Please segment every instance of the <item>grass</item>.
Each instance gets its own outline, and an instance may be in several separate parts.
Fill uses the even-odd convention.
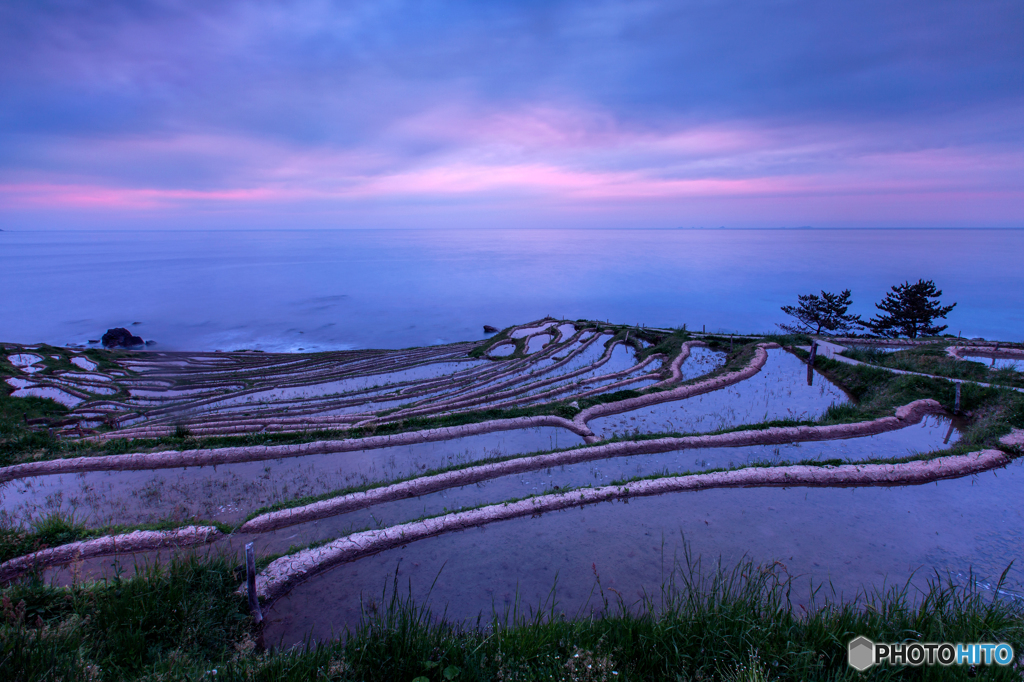
[[[135,576],[61,588],[30,580],[1,590],[0,667],[11,682],[35,680],[384,680],[388,681],[563,680],[902,680],[968,679],[966,669],[878,667],[859,675],[846,665],[846,643],[860,634],[879,642],[901,641],[1008,642],[1019,652],[1024,646],[1024,612],[1019,602],[989,599],[973,582],[933,577],[919,596],[908,583],[843,603],[820,587],[806,610],[789,602],[792,581],[775,566],[744,561],[734,566],[705,565],[685,552],[682,559],[673,561],[661,590],[629,605],[602,586],[597,573],[589,601],[574,614],[562,614],[554,587],[547,602],[525,609],[516,599],[510,608],[494,613],[479,627],[442,618],[400,591],[395,578],[379,597],[380,608],[365,609],[360,625],[343,639],[284,650],[260,651],[255,628],[235,590],[241,578],[224,557],[179,556],[164,566],[143,567]],[[1020,680],[1020,670],[981,667],[977,679]]]
[[[2,623],[0,627],[0,665],[6,680],[131,680],[148,676],[152,679],[204,679],[210,667],[207,662],[223,660],[237,643],[243,643],[252,623],[240,600],[233,592],[239,581],[225,558],[200,559],[193,556],[173,559],[167,566],[140,567],[131,579],[116,578],[101,582],[59,589],[32,579],[2,590]]]
[[[62,419],[68,412],[67,408],[52,400],[35,397],[16,398],[9,395],[8,384],[0,382],[0,465],[15,463],[27,453],[46,452],[50,451],[56,441],[47,430],[31,428],[25,421],[38,419],[55,420]]]
[[[936,400],[951,414],[955,411],[956,384],[942,379],[910,375],[899,375],[877,367],[864,365],[851,365],[827,358],[817,357],[815,367],[820,373],[844,389],[856,402],[855,407],[845,408],[835,414],[836,422],[872,419],[892,414],[895,408],[915,400],[928,398]],[[964,427],[959,445],[966,448],[997,447],[999,437],[1009,432],[1011,428],[1024,428],[1024,394],[1001,387],[984,387],[974,383],[961,383],[960,420]],[[809,354],[800,350],[792,350],[805,360]]]
[[[79,541],[92,539],[109,535],[117,535],[139,530],[151,530],[155,531],[172,530],[188,525],[213,526],[224,533],[230,533],[234,530],[230,525],[219,522],[199,520],[191,520],[185,523],[179,520],[170,519],[153,523],[94,527],[90,528],[76,519],[73,512],[54,510],[35,520],[26,528],[18,527],[8,522],[6,517],[0,525],[0,563],[21,556],[37,551]]]
[[[35,521],[30,530],[11,527],[0,527],[0,563],[19,556],[50,547],[54,547],[90,537],[90,531],[83,524],[76,522],[72,514],[66,514],[54,511]]]

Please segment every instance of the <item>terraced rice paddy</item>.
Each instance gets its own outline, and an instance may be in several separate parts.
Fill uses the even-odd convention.
[[[1024,372],[1024,359],[1014,358],[985,356],[981,355],[965,355],[964,359],[983,363],[993,369],[1009,369],[1020,372]]]
[[[398,569],[420,595],[461,619],[514,603],[540,605],[557,580],[559,608],[570,614],[589,606],[595,578],[629,603],[663,583],[685,541],[704,556],[783,563],[792,576],[831,583],[846,594],[934,569],[994,579],[1020,551],[1024,495],[1015,446],[929,458],[957,444],[960,437],[945,406],[928,398],[849,424],[838,418],[857,401],[822,373],[811,376],[801,355],[770,342],[688,337],[682,333],[545,319],[507,330],[489,341],[394,351],[365,350],[308,354],[105,352],[23,347],[6,349],[5,380],[14,394],[54,396],[70,409],[46,426],[87,456],[16,463],[0,470],[0,513],[6,523],[26,526],[57,511],[92,527],[220,522],[236,529],[227,536],[213,529],[189,540],[233,552],[252,540],[262,555],[281,555],[257,577],[257,591],[265,599],[268,641],[297,641],[309,632],[325,638],[358,621],[360,609]],[[111,560],[99,549],[74,564],[71,550],[48,574],[58,580],[110,571]],[[121,541],[120,550],[154,557],[185,541]],[[16,559],[0,567],[0,579],[22,571]],[[1024,581],[1015,568],[1008,584],[1012,594]]]

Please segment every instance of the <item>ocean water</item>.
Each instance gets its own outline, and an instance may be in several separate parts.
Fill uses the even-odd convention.
[[[932,278],[944,292],[943,301],[959,303],[947,320],[951,334],[1005,340],[1024,339],[1024,230],[659,230],[519,229],[136,231],[0,231],[0,342],[84,344],[112,327],[125,326],[163,350],[229,350],[249,348],[277,351],[408,347],[483,338],[482,325],[501,327],[546,316],[604,319],[622,323],[740,332],[767,332],[786,319],[779,306],[794,303],[798,294],[851,288],[856,312],[869,316],[891,284]]]

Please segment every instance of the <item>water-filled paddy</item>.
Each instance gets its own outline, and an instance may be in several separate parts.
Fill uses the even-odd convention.
[[[549,343],[554,339],[551,336],[546,334],[540,334],[530,338],[527,345],[526,354],[530,355],[540,351]]]
[[[21,368],[27,367],[43,360],[40,356],[24,353],[12,354],[8,356],[8,361],[16,367]]]
[[[757,464],[777,464],[811,461],[839,460],[854,462],[875,459],[896,458],[943,449],[948,427],[948,421],[928,417],[921,424],[873,436],[834,441],[698,449],[617,457],[540,469],[501,477],[414,498],[394,501],[294,526],[292,543],[307,543],[331,539],[368,527],[389,526],[454,510],[585,486],[598,487],[634,478],[655,475],[698,473],[711,469],[729,468]],[[265,551],[283,551],[286,547],[274,550],[272,545]],[[949,442],[956,442],[955,431]]]
[[[630,500],[512,520],[412,543],[333,570],[298,586],[266,613],[268,642],[294,643],[308,633],[325,639],[358,622],[360,602],[377,601],[397,566],[402,590],[411,582],[413,595],[456,619],[487,618],[494,606],[500,611],[519,597],[523,606],[542,604],[557,580],[557,612],[572,615],[586,604],[597,572],[605,589],[613,589],[631,604],[645,591],[656,595],[672,570],[673,557],[683,558],[683,537],[694,553],[713,563],[720,556],[728,566],[747,556],[760,563],[780,562],[779,569],[794,577],[794,604],[808,604],[808,583],[830,581],[837,592],[851,599],[861,588],[903,583],[913,575],[920,585],[935,571],[964,575],[971,569],[981,581],[994,581],[1012,560],[1019,559],[1024,534],[1024,469],[1019,461],[1005,469],[973,477],[904,488],[814,489],[809,488],[712,490]],[[1009,574],[1009,589],[1020,591],[1024,573],[1016,564]],[[589,603],[596,608],[602,606],[599,598]],[[606,592],[614,604],[615,592]]]
[[[681,381],[687,381],[709,373],[724,365],[726,354],[703,347],[690,347],[690,356],[680,365]]]
[[[847,396],[836,386],[820,375],[815,375],[813,385],[807,386],[807,366],[796,357],[782,350],[768,350],[768,359],[761,371],[748,379],[722,389],[680,401],[673,401],[592,420],[588,424],[595,434],[605,438],[632,433],[690,432],[709,432],[741,425],[781,419],[804,420],[817,418],[832,405],[848,402]]]
[[[1020,372],[1024,372],[1024,359],[1014,358],[1005,358],[975,355],[965,355],[963,359],[982,363],[993,369],[1009,369]]]
[[[83,399],[77,397],[56,388],[50,387],[30,386],[25,388],[20,388],[9,394],[13,397],[35,397],[51,399],[68,407],[74,407],[82,403]]]
[[[305,495],[315,495],[347,487],[408,476],[428,470],[485,458],[570,447],[582,443],[581,437],[561,428],[544,427],[479,435],[445,441],[350,452],[204,467],[178,468],[147,471],[109,471],[43,476],[21,479],[0,486],[0,509],[23,522],[55,509],[74,510],[78,519],[91,525],[147,523],[172,518],[180,520],[194,518],[235,522],[259,507]]]
[[[514,353],[516,349],[515,344],[509,343],[504,343],[491,348],[488,352],[488,354],[494,357],[501,357],[510,355]]]
[[[217,407],[241,402],[255,403],[325,396],[377,388],[388,387],[399,383],[452,376],[478,366],[487,361],[468,361],[426,364],[398,371],[354,377],[325,382],[310,382],[299,385],[275,388],[226,399],[217,403]]]
[[[549,328],[553,322],[547,321],[541,324],[532,326],[524,327],[514,330],[509,334],[510,338],[516,339],[523,338],[536,334]]]

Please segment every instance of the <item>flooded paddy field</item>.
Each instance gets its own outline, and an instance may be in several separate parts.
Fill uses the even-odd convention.
[[[70,511],[78,520],[93,526],[151,523],[170,518],[182,521],[196,518],[231,523],[241,522],[249,511],[296,498],[319,495],[334,490],[410,477],[426,470],[456,466],[484,458],[503,457],[583,444],[582,438],[566,430],[549,426],[517,431],[498,432],[443,441],[257,462],[243,462],[213,466],[133,471],[103,471],[60,474],[20,479],[7,484],[0,502],[0,512],[30,522],[55,511]]]
[[[994,370],[1003,369],[1008,369],[1019,372],[1024,372],[1024,359],[978,355],[965,355],[964,359],[970,361],[979,362]]]
[[[267,538],[269,552],[279,552],[294,544],[322,542],[365,528],[381,528],[451,511],[576,488],[605,486],[614,482],[655,475],[674,475],[700,472],[713,469],[812,461],[840,460],[854,462],[896,455],[902,456],[942,449],[949,423],[930,417],[919,425],[887,433],[849,440],[740,447],[707,448],[618,457],[540,469],[486,480],[412,498],[377,504],[368,508],[291,526],[273,540]],[[282,547],[281,537],[288,541]]]
[[[756,376],[724,389],[677,402],[665,403],[594,420],[589,426],[602,437],[620,436],[629,433],[673,432],[690,433],[714,431],[741,425],[781,419],[804,420],[818,417],[830,407],[847,402],[848,398],[842,390],[821,377],[812,385],[808,385],[805,378],[806,367],[799,359],[780,349],[768,350],[768,361]]]
[[[620,594],[627,605],[638,602],[644,591],[656,597],[678,563],[684,562],[685,544],[707,564],[734,565],[746,557],[766,566],[777,562],[793,580],[793,602],[810,610],[810,585],[827,583],[849,600],[862,590],[912,582],[921,587],[935,570],[963,577],[971,570],[979,581],[993,585],[1012,560],[1009,589],[1024,598],[1024,574],[1018,562],[1024,541],[1024,467],[1018,462],[1006,469],[970,478],[905,488],[720,490],[675,494],[562,511],[536,518],[523,518],[412,543],[333,570],[297,587],[272,608],[266,632],[267,640],[292,645],[308,635],[326,639],[358,624],[361,607],[380,603],[397,569],[402,593],[412,584],[412,594],[453,619],[475,623],[479,613],[486,624],[494,606],[500,614],[518,598],[521,606],[550,604],[552,587],[556,587],[556,614],[601,612],[603,605],[594,579],[598,576],[614,608]]]
[[[9,394],[59,392],[73,399],[47,417],[24,417],[24,427],[47,442],[0,467],[0,523],[29,532],[42,520],[63,514],[84,530],[160,523],[162,528],[217,522],[221,531],[202,551],[238,553],[247,541],[273,560],[257,576],[257,592],[265,599],[268,641],[294,643],[307,634],[323,639],[354,625],[398,569],[401,584],[454,619],[488,618],[492,608],[541,605],[557,581],[558,611],[569,615],[605,605],[591,593],[598,575],[607,595],[633,605],[643,593],[656,594],[682,559],[685,543],[706,561],[752,559],[781,567],[794,581],[794,599],[806,605],[811,583],[829,582],[843,596],[944,571],[992,584],[1023,547],[1020,436],[1003,418],[1001,389],[964,388],[962,409],[948,380],[905,376],[825,359],[809,370],[803,342],[783,346],[771,339],[735,339],[589,322],[545,319],[505,330],[486,341],[393,351],[344,351],[310,354],[109,352],[53,348],[7,347],[0,365]],[[46,574],[58,581],[110,574],[111,558],[97,555],[68,568],[59,562]],[[630,494],[630,486],[701,480],[685,492]],[[1024,592],[1021,571],[1013,568],[1004,587],[1011,599]],[[167,557],[171,548],[138,547],[136,558]],[[538,513],[502,511],[540,504]],[[771,476],[793,471],[795,485]],[[971,457],[993,463],[972,470]],[[422,530],[458,517],[459,524]]]

